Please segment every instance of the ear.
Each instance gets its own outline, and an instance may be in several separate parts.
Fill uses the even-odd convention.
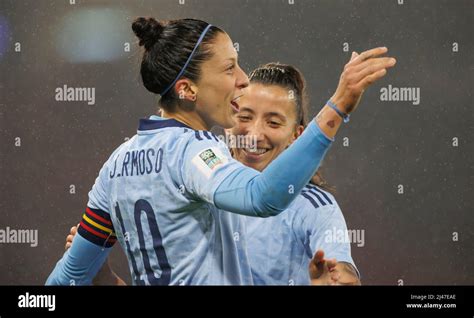
[[[304,126],[302,125],[298,125],[295,130],[294,135],[294,140],[295,140],[302,134],[304,130]]]
[[[175,85],[175,89],[177,93],[180,100],[184,100],[192,102],[196,102],[198,88],[197,87],[192,81],[186,78],[182,78],[177,81]]]

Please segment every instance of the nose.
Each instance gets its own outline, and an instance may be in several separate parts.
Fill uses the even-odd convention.
[[[265,137],[264,129],[261,120],[256,120],[246,127],[246,135],[252,136],[258,140],[255,141],[260,142],[264,141]]]
[[[239,89],[243,89],[249,86],[249,79],[246,73],[242,70],[240,66],[237,66],[237,76],[236,87]]]

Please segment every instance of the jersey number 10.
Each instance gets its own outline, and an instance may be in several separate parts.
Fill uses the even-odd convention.
[[[139,240],[140,251],[142,258],[148,281],[152,285],[169,285],[171,276],[171,270],[166,253],[163,246],[162,238],[153,209],[148,201],[141,199],[136,202],[134,208],[134,218]],[[150,259],[145,244],[145,239],[143,231],[143,226],[141,220],[141,215],[143,211],[146,215],[153,242],[153,248],[160,268],[162,272],[160,278],[156,277],[150,263]],[[136,285],[145,285],[145,282],[140,275],[136,262],[131,250],[129,240],[125,240],[127,252],[134,271],[134,277]],[[117,218],[120,223],[123,236],[126,232],[125,226],[118,203],[116,203],[115,210]]]

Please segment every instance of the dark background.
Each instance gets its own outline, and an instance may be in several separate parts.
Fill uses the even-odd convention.
[[[103,163],[117,146],[135,133],[138,119],[156,112],[158,98],[147,92],[140,83],[139,70],[140,53],[131,29],[131,22],[135,16],[155,16],[158,20],[191,17],[205,20],[226,30],[240,48],[240,63],[247,72],[260,64],[272,61],[293,64],[303,71],[307,79],[313,117],[335,90],[340,73],[352,50],[360,51],[385,44],[398,62],[385,78],[367,91],[358,110],[341,130],[325,161],[325,177],[338,188],[336,197],[344,213],[349,229],[365,230],[365,247],[352,246],[353,257],[363,276],[363,284],[474,284],[473,224],[474,182],[473,136],[474,132],[472,96],[474,63],[473,31],[474,1],[465,0],[425,1],[404,0],[402,6],[395,0],[380,1],[298,0],[291,6],[287,0],[187,0],[180,6],[178,0],[132,1],[77,1],[73,6],[67,1],[34,0],[26,1],[1,0],[0,8],[0,229],[38,229],[39,245],[33,248],[26,244],[0,244],[0,284],[42,284],[61,255],[68,229],[80,220],[87,201],[87,195]],[[409,102],[380,102],[380,88],[390,85],[397,87],[418,87],[421,91],[421,104],[416,106]],[[56,102],[55,89],[62,86],[96,88],[96,105],[89,105],[85,102]],[[129,281],[128,267],[120,248],[115,248],[111,259],[117,271]],[[343,137],[349,137],[349,147],[343,147]],[[21,137],[21,147],[14,146],[16,137]],[[15,52],[15,42],[21,43],[21,52]],[[343,52],[343,42],[349,43],[349,52]],[[398,194],[398,184],[404,185],[404,194]],[[454,136],[459,139],[459,147],[452,146]],[[458,43],[459,52],[453,52],[453,41]],[[131,51],[124,53],[124,45],[129,42]],[[75,185],[75,194],[70,193],[70,185]],[[458,233],[458,241],[453,240],[453,232]]]

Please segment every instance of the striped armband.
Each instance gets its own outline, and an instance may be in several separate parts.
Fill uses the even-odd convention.
[[[79,226],[78,232],[82,237],[95,244],[99,246],[109,248],[113,246],[117,239],[115,233],[110,217],[109,213],[98,209],[92,209],[87,207]]]

